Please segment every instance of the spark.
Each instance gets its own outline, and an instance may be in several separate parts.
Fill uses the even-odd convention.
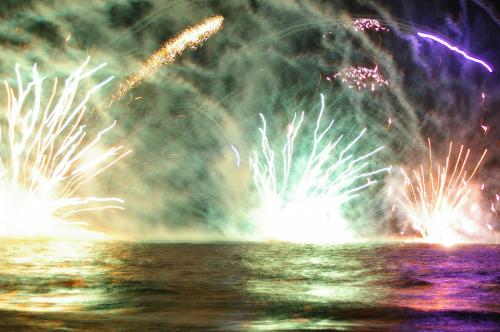
[[[440,38],[430,34],[419,32],[418,31],[417,35],[423,38],[425,38],[433,40],[445,46],[451,50],[462,55],[462,56],[471,61],[478,63],[488,70],[489,72],[493,72],[493,68],[490,66],[484,61],[478,58],[469,55],[465,52],[461,50],[457,47],[452,45],[446,41]]]
[[[89,182],[131,152],[121,145],[103,149],[100,139],[115,127],[116,121],[93,136],[87,131],[89,125],[84,119],[89,112],[87,104],[92,94],[110,81],[112,77],[94,86],[84,95],[82,100],[76,104],[78,88],[81,81],[87,79],[106,64],[90,70],[85,70],[88,60],[67,78],[61,92],[57,92],[58,82],[55,78],[48,100],[43,94],[42,89],[45,78],[39,75],[36,65],[32,69],[32,81],[25,87],[18,65],[15,69],[17,77],[17,93],[5,82],[7,98],[6,117],[0,121],[0,207],[2,211],[0,234],[4,236],[80,237],[93,236],[99,234],[78,228],[85,223],[68,218],[81,212],[102,209],[122,209],[123,200],[115,197],[82,197],[78,195],[82,186]]]
[[[325,106],[324,97],[321,93],[321,106],[312,137],[299,139],[302,125],[305,120],[305,113],[295,114],[288,128],[285,142],[278,153],[272,146],[267,133],[267,121],[261,113],[262,126],[259,130],[261,137],[261,149],[252,153],[250,160],[254,183],[259,195],[260,203],[253,216],[254,223],[264,238],[296,242],[346,242],[354,239],[354,234],[341,214],[341,209],[344,204],[359,195],[359,192],[376,182],[368,177],[381,173],[387,172],[389,168],[370,169],[371,163],[368,159],[384,148],[380,147],[360,156],[356,156],[352,149],[365,134],[367,129],[363,129],[353,141],[344,143],[344,136],[340,135],[336,140],[326,138],[332,133],[333,120],[325,125],[322,122]],[[296,146],[298,142],[311,144],[307,153],[298,155]]]
[[[356,19],[351,22],[349,26],[353,28],[356,31],[362,31],[371,30],[379,32],[384,32],[389,31],[389,29],[383,26],[378,20],[374,19],[360,18],[361,19]]]
[[[234,153],[236,158],[236,163],[237,167],[240,167],[240,155],[237,148],[233,145],[230,145],[230,146]]]
[[[485,98],[486,96],[484,92],[482,92],[481,95],[481,104],[479,105],[483,106],[485,101]]]
[[[354,88],[355,87],[359,90],[370,88],[371,91],[375,91],[377,87],[389,86],[389,82],[378,72],[378,66],[375,66],[373,70],[365,67],[348,67],[334,74],[332,78],[338,79],[345,84],[350,88]]]
[[[149,78],[159,69],[163,66],[172,64],[176,59],[180,55],[188,48],[194,49],[198,47],[204,42],[222,29],[224,17],[217,15],[205,19],[193,27],[188,27],[172,39],[167,40],[162,46],[143,62],[138,71],[127,78],[124,82],[120,84],[111,102],[121,99],[126,93],[132,89],[143,80]]]
[[[482,130],[483,130],[483,135],[486,135],[489,128],[487,125],[480,125]]]
[[[467,170],[467,165],[470,153],[470,148],[464,153],[464,145],[460,146],[455,162],[452,161],[453,143],[450,142],[448,153],[444,166],[438,164],[436,169],[433,164],[431,143],[428,139],[429,153],[429,164],[427,168],[422,165],[409,175],[403,168],[402,172],[405,180],[405,186],[401,191],[403,198],[399,200],[408,217],[413,228],[420,233],[423,239],[428,242],[450,245],[459,242],[465,241],[464,234],[475,231],[474,217],[468,217],[466,208],[472,205],[470,197],[472,189],[470,183],[477,171],[488,150],[484,150],[479,160],[471,171]]]

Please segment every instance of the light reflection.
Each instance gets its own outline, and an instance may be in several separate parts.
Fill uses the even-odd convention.
[[[100,255],[99,244],[79,242],[41,241],[22,241],[3,241],[2,246],[3,254],[0,261],[1,280],[2,286],[0,290],[0,309],[33,312],[75,312],[84,310],[86,306],[103,302],[105,295],[104,290],[92,287],[91,281],[100,274],[106,273],[105,267],[97,263]]]

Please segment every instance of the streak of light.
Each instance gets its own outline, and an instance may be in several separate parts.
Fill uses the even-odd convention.
[[[111,103],[120,99],[143,80],[152,76],[157,70],[163,66],[172,64],[176,59],[180,55],[188,48],[196,48],[223,28],[224,17],[217,15],[205,19],[193,27],[188,27],[172,39],[167,40],[163,45],[142,63],[138,71],[125,79],[119,86],[112,98]]]
[[[230,145],[231,148],[235,155],[236,159],[236,163],[237,167],[240,167],[240,155],[238,150],[235,145]]]
[[[445,46],[451,50],[462,55],[462,56],[471,61],[478,63],[488,70],[489,72],[493,72],[493,68],[484,61],[476,57],[471,56],[466,53],[465,51],[461,50],[457,47],[452,45],[448,42],[436,36],[430,34],[419,32],[418,31],[417,35],[423,38],[430,39],[435,41]]]

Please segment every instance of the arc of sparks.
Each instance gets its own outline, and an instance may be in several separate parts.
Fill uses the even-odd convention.
[[[416,34],[420,37],[430,39],[435,41],[445,46],[451,50],[462,55],[464,57],[469,60],[480,64],[484,67],[490,72],[493,72],[493,68],[484,61],[480,59],[467,54],[465,51],[461,50],[457,47],[452,45],[446,41],[436,36],[430,34],[419,32]]]
[[[120,99],[143,80],[150,77],[162,66],[172,64],[180,54],[182,54],[186,48],[197,48],[205,41],[222,29],[224,18],[220,15],[216,15],[205,19],[196,25],[187,28],[173,38],[166,41],[163,45],[143,62],[137,72],[131,75],[120,84],[112,98],[110,104]]]

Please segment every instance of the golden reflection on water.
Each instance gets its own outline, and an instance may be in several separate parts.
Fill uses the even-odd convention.
[[[103,300],[104,294],[98,287],[91,287],[86,280],[91,280],[100,274],[106,272],[102,265],[96,264],[101,254],[102,247],[97,243],[49,241],[8,241],[2,245],[3,254],[0,261],[1,281],[3,285],[0,290],[0,309],[7,310],[38,312],[74,312],[83,310],[86,305],[95,304]]]

